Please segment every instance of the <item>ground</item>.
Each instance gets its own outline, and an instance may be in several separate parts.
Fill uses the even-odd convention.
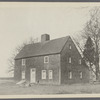
[[[79,84],[63,85],[36,85],[36,84],[30,87],[26,87],[17,85],[15,83],[12,79],[7,80],[7,79],[4,80],[0,79],[0,95],[23,95],[28,94],[26,95],[31,94],[79,94],[83,93],[81,94],[88,93],[86,94],[97,93],[95,94],[100,93],[100,84]]]

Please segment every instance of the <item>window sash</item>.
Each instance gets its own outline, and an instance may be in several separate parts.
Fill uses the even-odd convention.
[[[23,67],[26,63],[26,60],[24,59],[22,59],[22,65]]]
[[[22,79],[25,79],[25,71],[22,71]]]
[[[50,57],[46,56],[44,58],[44,63],[49,63],[49,58]]]
[[[70,56],[69,58],[69,63],[71,63],[71,59],[72,60]]]
[[[53,71],[51,70],[49,70],[49,79],[53,79]]]
[[[79,64],[81,64],[81,59],[79,59]]]
[[[46,79],[46,70],[42,70],[42,79]]]
[[[69,72],[69,79],[72,79],[72,72]]]
[[[69,45],[69,49],[72,49],[71,45]]]
[[[80,79],[82,79],[83,75],[82,77],[82,72],[80,72]]]

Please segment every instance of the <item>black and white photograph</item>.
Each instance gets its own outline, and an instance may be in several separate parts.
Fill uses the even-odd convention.
[[[77,95],[85,96],[88,95],[93,96],[93,94],[100,95],[100,3],[69,3],[65,2],[65,3],[58,2],[54,3],[50,2],[49,3],[45,2],[0,2],[0,96],[8,96],[10,95],[15,96],[19,95],[30,96],[28,95],[34,96],[39,95],[40,97],[48,95],[58,96],[62,95],[66,96]]]

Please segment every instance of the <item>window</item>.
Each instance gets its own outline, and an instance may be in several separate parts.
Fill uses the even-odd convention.
[[[22,71],[22,79],[25,79],[25,71]]]
[[[80,72],[80,79],[82,79],[82,72]]]
[[[24,59],[22,59],[22,66],[24,66],[26,62],[26,60]]]
[[[46,70],[42,70],[42,79],[46,79]]]
[[[44,58],[44,63],[49,63],[49,58],[50,57],[46,56]]]
[[[69,45],[69,49],[72,49],[71,45]]]
[[[53,71],[51,70],[49,70],[49,79],[53,79]]]
[[[25,71],[26,70],[26,66],[22,66],[22,71]]]
[[[71,57],[69,57],[69,63],[71,63]]]
[[[72,79],[72,72],[69,72],[69,79]]]
[[[81,64],[81,59],[79,59],[79,64]]]

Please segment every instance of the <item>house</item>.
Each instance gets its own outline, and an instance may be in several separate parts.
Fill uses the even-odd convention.
[[[43,34],[41,37],[41,42],[39,43],[29,44],[23,47],[23,48],[15,58],[15,64],[14,75],[14,79],[17,81],[24,79],[29,82],[31,83],[46,84],[63,84],[78,83],[85,82],[83,83],[89,82],[89,71],[87,67],[83,64],[82,56],[78,48],[71,37],[69,36],[64,37],[56,39],[50,40],[50,36],[47,34]]]

